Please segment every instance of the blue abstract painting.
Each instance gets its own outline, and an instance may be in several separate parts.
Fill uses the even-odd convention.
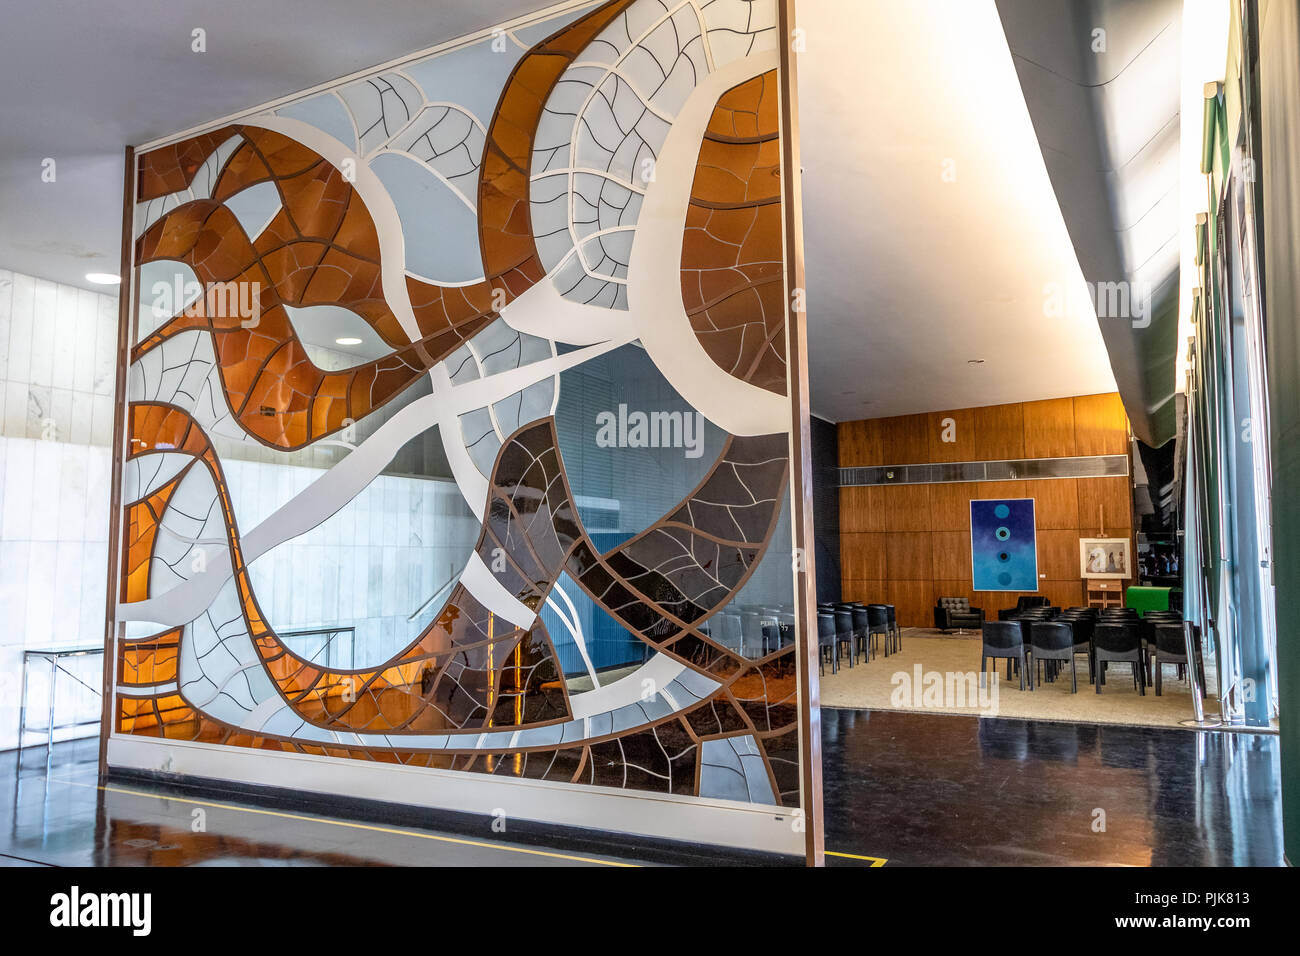
[[[1038,591],[1034,498],[970,500],[973,591]]]

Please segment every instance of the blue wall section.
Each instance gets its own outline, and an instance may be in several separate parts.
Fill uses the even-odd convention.
[[[622,543],[665,515],[706,477],[720,455],[727,436],[721,429],[694,411],[671,386],[638,344],[630,344],[563,372],[555,417],[557,434],[566,469],[583,523],[603,551]],[[693,417],[689,436],[695,440],[699,425],[704,429],[695,447],[609,447],[604,441],[597,418],[606,413],[616,415],[621,405],[628,413],[671,413]],[[610,533],[601,539],[596,531]]]
[[[578,621],[593,667],[598,671],[639,663],[647,659],[651,651],[648,645],[633,635],[589,598],[585,592],[565,573],[561,573],[555,588],[564,591],[577,610]],[[565,677],[584,675],[587,670],[576,643],[566,624],[548,603],[542,606],[539,616],[549,632]],[[568,605],[552,591],[552,600],[568,615]],[[598,547],[602,547],[601,535],[591,535]]]

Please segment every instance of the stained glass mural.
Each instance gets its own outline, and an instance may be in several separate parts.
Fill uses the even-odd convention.
[[[775,0],[617,0],[564,8],[233,121],[227,126],[139,153],[133,240],[139,314],[130,349],[114,733],[789,808],[800,806],[795,636]]]

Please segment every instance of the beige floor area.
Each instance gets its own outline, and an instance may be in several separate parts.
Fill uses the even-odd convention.
[[[860,658],[852,669],[842,663],[838,674],[832,674],[829,663],[821,680],[821,706],[837,708],[895,710],[1081,722],[1172,727],[1193,716],[1193,705],[1187,681],[1178,681],[1173,665],[1165,667],[1162,697],[1156,697],[1152,686],[1141,697],[1133,684],[1128,666],[1112,664],[1099,696],[1087,678],[1086,656],[1078,659],[1078,694],[1071,693],[1069,668],[1054,682],[1036,682],[1034,691],[1020,691],[1018,678],[1006,681],[1006,662],[1000,660],[996,682],[990,676],[983,690],[978,689],[981,643],[978,634],[943,635],[929,629],[904,628],[902,650],[887,657],[879,654],[865,665]],[[1212,666],[1207,666],[1208,694],[1204,708],[1209,715],[1219,713]]]

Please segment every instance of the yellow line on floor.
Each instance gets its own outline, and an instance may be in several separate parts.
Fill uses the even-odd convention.
[[[346,821],[198,800],[173,794],[158,794],[116,787],[83,783],[64,778],[51,781],[69,785],[161,800],[174,800],[195,805],[345,827],[420,838],[456,844],[546,857],[575,862],[580,862],[627,868],[638,868],[640,864],[604,860],[552,852],[424,833],[418,831],[383,827]],[[871,867],[882,867],[888,862],[886,858],[853,854],[826,850],[824,855],[871,862]]]
[[[325,818],[198,800],[173,794],[157,794],[109,786],[85,784],[65,780],[69,785],[87,787],[94,786],[97,790],[162,800],[171,800],[194,805],[317,823],[321,823],[369,831],[414,837],[459,845],[511,852],[576,862],[619,867],[638,867],[639,864],[593,858],[446,836]]]
[[[853,854],[834,851],[826,850],[824,855],[866,861],[870,861],[872,868],[882,867],[887,863],[887,859],[878,857]]]

